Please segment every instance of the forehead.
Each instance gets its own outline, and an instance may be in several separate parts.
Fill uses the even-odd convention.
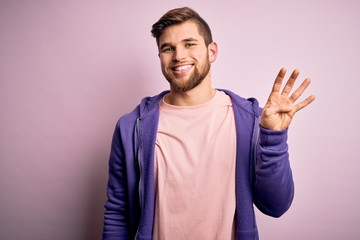
[[[200,41],[200,40],[204,38],[200,35],[199,30],[197,24],[192,21],[187,21],[185,22],[180,24],[172,25],[166,28],[162,34],[159,38],[159,45],[163,44],[164,43],[175,43],[183,41],[185,39],[192,39],[190,38],[196,39]]]

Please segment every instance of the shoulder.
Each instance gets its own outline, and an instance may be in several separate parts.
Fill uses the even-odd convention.
[[[155,110],[155,112],[158,111],[159,106],[159,102],[162,98],[168,91],[164,91],[159,94],[152,96],[148,96],[143,98],[139,104],[131,111],[121,116],[117,122],[117,127],[131,127],[131,126],[136,124],[137,119],[147,115],[152,114]]]
[[[234,107],[234,109],[236,109],[247,112],[248,113],[253,115],[258,116],[261,114],[261,110],[262,110],[259,106],[259,104],[256,98],[244,98],[233,92],[229,90],[225,89],[219,89],[217,90],[222,91],[226,93],[230,97]]]

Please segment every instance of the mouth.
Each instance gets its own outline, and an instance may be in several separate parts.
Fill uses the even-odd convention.
[[[193,65],[189,64],[185,65],[177,66],[173,68],[172,67],[173,72],[178,75],[180,75],[186,73],[192,69]]]

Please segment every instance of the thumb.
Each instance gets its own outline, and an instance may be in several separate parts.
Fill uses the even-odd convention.
[[[275,106],[273,110],[273,111],[277,113],[284,112],[290,112],[294,109],[292,105],[284,104],[280,104],[276,106]]]

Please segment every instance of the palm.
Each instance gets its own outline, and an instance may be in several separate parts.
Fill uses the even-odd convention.
[[[310,84],[310,79],[305,79],[299,87],[289,96],[290,93],[299,74],[300,71],[294,70],[289,79],[284,87],[283,91],[280,93],[282,82],[285,75],[286,71],[285,69],[281,69],[274,83],[272,91],[264,108],[261,117],[260,121],[260,125],[265,128],[272,130],[283,130],[287,128],[290,124],[295,113],[310,104],[315,98],[315,96],[311,95],[304,100],[298,103],[295,103],[296,101],[302,94]]]

